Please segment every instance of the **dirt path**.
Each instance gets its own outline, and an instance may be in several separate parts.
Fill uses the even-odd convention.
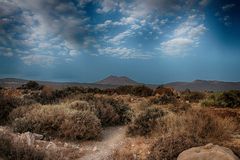
[[[80,160],[104,160],[108,159],[111,154],[112,156],[113,151],[119,147],[123,144],[125,139],[125,134],[126,128],[125,126],[122,126],[118,127],[110,127],[104,130],[103,131],[103,138],[101,141],[91,142],[87,142],[82,144],[81,146],[82,150],[86,153]]]

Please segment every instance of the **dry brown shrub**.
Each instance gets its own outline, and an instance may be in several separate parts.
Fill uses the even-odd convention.
[[[163,118],[163,125],[156,129],[155,135],[160,137],[153,145],[151,149],[151,156],[149,156],[149,159],[160,159],[173,160],[177,158],[178,154],[185,150],[194,146],[199,146],[208,143],[214,143],[218,144],[223,141],[230,139],[231,135],[235,130],[236,124],[230,119],[224,119],[220,117],[210,113],[208,111],[201,109],[193,109],[186,112],[180,114],[170,113]]]
[[[101,125],[99,119],[92,112],[86,111],[79,111],[71,109],[64,104],[58,105],[47,105],[35,107],[31,110],[27,112],[24,116],[20,118],[16,118],[13,122],[13,127],[15,131],[20,132],[24,132],[28,131],[32,132],[46,135],[47,137],[51,136],[58,137],[63,137],[71,139],[82,139],[97,138],[101,131]]]
[[[142,137],[137,137],[139,138],[129,139],[128,139],[126,143],[121,147],[119,148],[115,151],[114,152],[111,158],[111,159],[116,160],[143,160],[147,158],[150,153],[149,150],[151,148],[149,148],[152,142],[152,140],[150,139],[146,139]]]
[[[187,135],[181,134],[178,135],[170,135],[161,137],[155,142],[151,148],[151,150],[148,158],[146,159],[153,160],[176,160],[178,155],[183,151],[192,147],[202,144],[191,137],[187,137]]]
[[[61,125],[60,129],[63,133],[64,137],[67,137],[69,139],[93,139],[99,137],[99,136],[101,132],[101,125],[100,121],[95,115],[93,112],[86,111],[82,111],[67,116],[71,116],[64,120],[64,121]]]
[[[12,160],[43,160],[45,157],[46,156],[44,152],[37,150],[32,147],[27,145],[27,144],[20,142],[14,142],[12,141],[13,137],[6,133],[2,133],[1,131],[0,136],[0,159],[3,158],[3,159]]]
[[[97,111],[94,105],[90,105],[87,101],[83,101],[77,100],[72,102],[69,104],[69,106],[72,110],[73,109],[81,111],[89,111],[95,113],[93,114],[97,114]]]
[[[128,127],[127,134],[131,136],[137,136],[135,135],[145,136],[151,134],[152,131],[159,125],[160,125],[162,117],[165,116],[166,113],[162,110],[158,108],[152,107],[150,108],[149,108],[140,113]]]

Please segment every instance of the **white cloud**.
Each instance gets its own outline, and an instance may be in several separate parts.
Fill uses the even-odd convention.
[[[119,4],[114,0],[103,0],[101,1],[101,5],[102,7],[98,9],[97,8],[97,13],[105,13],[116,9],[114,8]]]
[[[96,29],[98,30],[102,30],[107,28],[108,26],[112,25],[112,20],[106,20],[104,23],[96,25]]]
[[[56,57],[51,56],[47,55],[28,55],[21,57],[21,58],[25,64],[30,65],[34,64],[43,65],[49,65],[53,63],[55,61]]]
[[[178,56],[180,54],[184,54],[184,52],[188,51],[190,45],[191,47],[194,43],[194,41],[190,39],[184,38],[175,38],[170,40],[169,40],[161,43],[161,50],[163,50],[165,54],[172,56]]]
[[[151,58],[151,55],[143,54],[141,54],[141,52],[135,49],[132,49],[124,47],[106,47],[108,48],[103,48],[98,50],[99,54],[101,55],[105,55],[109,56],[116,57],[123,59],[147,59]]]
[[[192,15],[188,17],[186,21],[181,24],[175,29],[171,38],[171,39],[165,41],[161,43],[161,47],[156,49],[160,49],[165,55],[176,56],[185,55],[187,51],[194,47],[197,47],[199,43],[200,36],[206,31],[206,27],[201,23],[198,21],[203,21],[204,17],[205,16],[200,16]]]
[[[224,5],[222,8],[223,11],[225,11],[229,10],[237,5],[233,4],[226,4],[228,5]]]
[[[118,34],[112,38],[111,38],[108,40],[110,43],[117,44],[123,43],[125,39],[126,38],[134,34],[131,30],[127,30]]]

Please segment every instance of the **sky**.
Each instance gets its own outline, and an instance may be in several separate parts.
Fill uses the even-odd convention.
[[[139,82],[157,84],[176,81],[192,81],[198,79],[207,80],[240,81],[240,0],[235,0],[0,0],[0,78],[12,77],[38,80],[84,82],[95,82],[110,75],[127,76]]]

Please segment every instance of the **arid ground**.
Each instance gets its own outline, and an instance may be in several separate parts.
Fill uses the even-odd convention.
[[[0,157],[3,159],[20,160],[45,159],[51,159],[68,160],[72,159],[95,160],[102,160],[113,159],[120,160],[131,159],[141,160],[150,159],[175,160],[184,151],[193,147],[216,145],[230,149],[233,155],[240,157],[240,91],[210,92],[195,92],[188,90],[180,92],[168,87],[160,86],[153,90],[145,86],[123,86],[113,89],[108,89],[102,90],[98,89],[75,87],[70,87],[62,89],[54,89],[48,86],[42,86],[32,81],[16,89],[10,88],[1,88],[0,107]]]

